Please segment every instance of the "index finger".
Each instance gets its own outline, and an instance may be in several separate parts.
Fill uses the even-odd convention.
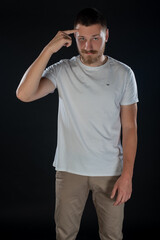
[[[78,29],[72,29],[74,30],[69,30],[63,31],[64,33],[69,34],[75,33],[78,32]]]

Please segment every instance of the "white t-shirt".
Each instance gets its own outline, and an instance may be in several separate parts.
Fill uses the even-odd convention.
[[[138,102],[137,87],[134,74],[130,67],[110,57],[105,64],[97,67],[91,67],[84,65],[81,61],[79,55],[70,59],[64,59],[50,66],[44,71],[43,76],[51,80],[58,90],[59,98],[58,123],[58,135],[56,152],[53,164],[58,171],[64,171],[76,174],[88,176],[111,176],[120,175],[122,171],[123,159],[123,154],[120,136],[121,136],[120,105],[129,105]]]

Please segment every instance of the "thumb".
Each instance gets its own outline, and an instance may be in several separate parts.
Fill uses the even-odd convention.
[[[113,199],[115,196],[117,189],[118,188],[116,184],[115,184],[112,191],[110,198]]]
[[[72,42],[68,42],[70,43],[66,43],[66,47],[70,47],[72,44]]]
[[[69,47],[72,45],[72,40],[67,41],[64,45],[64,46]]]

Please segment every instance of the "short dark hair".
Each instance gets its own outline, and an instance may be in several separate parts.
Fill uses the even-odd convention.
[[[74,28],[78,25],[76,24],[81,24],[85,26],[90,26],[94,24],[99,24],[103,27],[107,28],[107,23],[106,19],[102,13],[98,10],[95,8],[86,8],[82,10],[77,14],[77,15],[74,21]]]

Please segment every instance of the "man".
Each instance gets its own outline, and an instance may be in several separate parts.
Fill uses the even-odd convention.
[[[122,230],[124,210],[124,204],[131,196],[133,170],[136,152],[137,142],[137,102],[138,102],[136,81],[133,72],[130,67],[108,56],[104,56],[105,45],[108,40],[109,34],[105,18],[97,9],[87,8],[79,12],[75,20],[74,26],[74,30],[60,31],[56,35],[43,50],[39,56],[28,69],[24,75],[17,89],[17,97],[24,102],[29,102],[45,96],[50,93],[54,92],[55,88],[58,88],[59,100],[58,125],[58,136],[57,147],[54,161],[54,165],[56,169],[56,206],[55,210],[56,234],[58,240],[72,240],[76,238],[79,229],[81,218],[88,195],[89,191],[92,191],[93,200],[97,213],[99,225],[99,233],[101,240],[118,240],[122,239]],[[79,55],[70,59],[64,59],[52,65],[45,70],[47,64],[51,56],[62,48],[63,46],[70,47],[72,43],[71,33],[75,35]],[[122,146],[121,143],[121,126],[122,128]]]

